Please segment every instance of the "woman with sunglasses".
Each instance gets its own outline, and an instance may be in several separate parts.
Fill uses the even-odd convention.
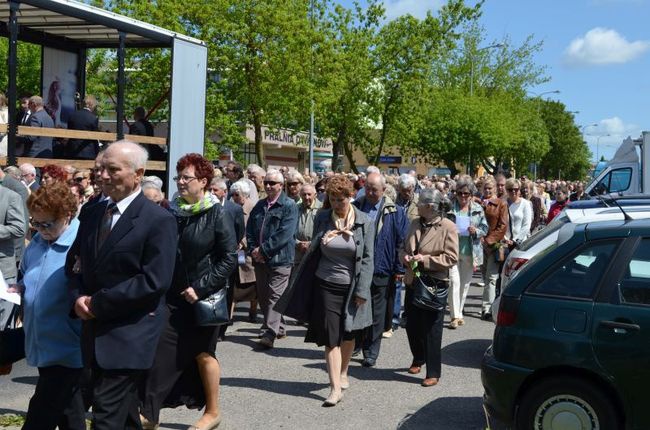
[[[19,284],[12,286],[9,291],[22,292],[24,313],[23,324],[25,335],[25,351],[27,363],[38,368],[39,377],[34,394],[30,401],[23,429],[52,430],[56,428],[80,430],[85,429],[85,412],[80,387],[80,380],[82,376],[82,362],[80,341],[81,321],[70,317],[70,306],[68,290],[68,280],[64,268],[67,253],[76,236],[79,222],[76,218],[77,202],[65,182],[54,182],[33,192],[26,203],[31,216],[31,225],[37,231],[25,251],[21,262],[20,271],[22,278]]]
[[[450,271],[450,295],[451,299],[450,308],[451,320],[448,328],[455,329],[464,324],[463,310],[474,268],[480,266],[483,262],[483,250],[479,239],[488,233],[488,226],[483,209],[480,204],[475,202],[472,197],[476,192],[476,188],[470,176],[463,174],[456,183],[456,196],[452,204],[451,214],[456,224],[459,237],[459,249],[458,262]]]
[[[521,197],[521,182],[514,178],[509,178],[506,182],[507,202],[509,210],[509,215],[510,219],[506,236],[506,244],[511,249],[529,237],[533,218],[533,210],[531,202]]]
[[[196,326],[193,304],[226,287],[228,280],[236,264],[236,240],[227,214],[216,198],[208,189],[214,174],[212,163],[199,154],[192,153],[184,156],[177,162],[176,168],[178,175],[174,178],[178,188],[178,196],[172,203],[171,208],[177,218],[179,234],[177,256],[172,284],[166,295],[166,300],[169,317],[159,342],[153,366],[148,373],[144,393],[141,421],[144,429],[156,429],[161,408],[183,405],[193,409],[205,408],[202,417],[189,429],[204,430],[217,428],[221,421],[219,402],[220,364],[215,355],[219,326]]]

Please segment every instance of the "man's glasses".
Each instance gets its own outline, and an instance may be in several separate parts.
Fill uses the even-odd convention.
[[[193,180],[197,179],[196,177],[184,175],[180,175],[182,176],[177,176],[173,177],[173,180],[177,182],[181,182],[188,183],[192,181]]]
[[[507,191],[510,192],[516,192],[520,190],[519,188],[508,188]]]
[[[34,228],[38,229],[42,229],[46,230],[51,228],[55,223],[55,221],[49,222],[40,222],[31,220],[31,224]]]
[[[84,180],[84,177],[75,177],[74,180],[75,182],[80,183]]]
[[[457,192],[455,193],[459,196],[467,197],[471,195],[471,193],[469,192]]]
[[[265,186],[274,186],[278,184],[280,184],[283,182],[275,181],[269,181],[265,180],[264,183]]]

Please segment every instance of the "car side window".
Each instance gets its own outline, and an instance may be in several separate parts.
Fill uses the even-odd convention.
[[[528,289],[528,293],[579,298],[589,298],[594,296],[598,284],[611,261],[618,242],[610,241],[606,242],[596,242],[588,244],[567,258],[547,276],[540,282]]]
[[[635,251],[628,264],[624,275],[619,285],[620,296],[622,303],[650,305],[650,238],[644,238]]]

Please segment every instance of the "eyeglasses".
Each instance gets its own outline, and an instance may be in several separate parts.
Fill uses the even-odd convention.
[[[86,178],[82,177],[76,177],[75,176],[74,181],[79,183],[83,181]]]
[[[184,175],[180,175],[182,176],[177,176],[173,177],[173,180],[177,182],[183,182],[188,183],[192,181],[193,180],[197,179],[196,177]]]
[[[300,182],[290,182],[286,184],[289,186],[295,186],[300,185]]]
[[[456,192],[457,195],[466,197],[471,195],[471,193],[469,192],[462,192],[458,191],[460,192]]]
[[[239,197],[240,194],[238,193],[232,193],[231,196],[234,197]]]
[[[282,184],[282,182],[274,181],[269,181],[265,180],[264,183],[265,186],[274,186],[278,184]]]
[[[31,220],[31,224],[34,228],[38,229],[42,229],[46,230],[51,228],[55,223],[55,221],[47,222],[40,222]]]
[[[510,192],[515,192],[519,191],[519,188],[508,188],[507,191]]]

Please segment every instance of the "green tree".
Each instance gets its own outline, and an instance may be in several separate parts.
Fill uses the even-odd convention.
[[[466,6],[462,0],[449,0],[435,16],[429,12],[423,21],[406,14],[382,26],[377,38],[377,44],[371,52],[375,68],[374,73],[376,85],[371,88],[371,97],[368,102],[370,116],[379,126],[379,134],[368,134],[362,147],[371,163],[376,163],[380,155],[387,146],[399,148],[406,153],[412,153],[412,142],[417,139],[418,132],[426,122],[421,113],[421,106],[426,103],[427,88],[431,85],[435,63],[448,51],[454,48],[461,37],[461,29],[464,24],[480,16],[480,2],[473,7]]]
[[[31,44],[24,42],[17,43],[17,56],[18,60],[17,67],[17,96],[26,95],[37,95],[41,94],[40,80],[41,76],[40,72],[41,68],[41,46]],[[0,87],[4,93],[8,87],[8,65],[7,61],[0,61]],[[8,58],[8,38],[3,38],[0,38],[0,58],[4,59]]]
[[[340,155],[345,153],[352,167],[356,171],[355,161],[352,155],[354,148],[354,142],[362,142],[369,125],[367,107],[368,92],[373,84],[373,64],[370,56],[384,11],[381,3],[376,0],[371,0],[364,9],[356,2],[351,10],[340,5],[335,5],[321,22],[321,33],[323,37],[316,62],[318,71],[315,75],[315,87],[317,91],[315,106],[316,117],[322,136],[333,136],[333,149],[332,170],[337,171],[341,169]]]
[[[559,177],[571,180],[584,179],[590,167],[590,160],[592,155],[586,143],[583,139],[571,113],[567,112],[566,107],[563,103],[555,101],[541,101],[541,114],[549,136],[550,149],[540,161],[539,176],[548,178]]]
[[[256,2],[243,2],[235,0],[204,0],[200,7],[195,6],[194,22],[200,29],[201,37],[209,43],[209,63],[219,77],[219,87],[229,111],[239,125],[252,124],[255,137],[255,150],[259,164],[264,164],[264,149],[262,143],[262,126],[269,123],[278,126],[299,126],[298,118],[305,118],[310,108],[313,91],[309,77],[311,54],[314,36],[309,17],[309,5],[307,0],[268,0]]]

